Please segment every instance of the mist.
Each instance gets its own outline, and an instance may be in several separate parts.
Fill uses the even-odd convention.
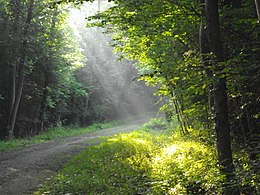
[[[87,60],[86,65],[78,71],[78,79],[87,86],[88,96],[86,101],[89,109],[96,109],[96,112],[103,112],[104,119],[108,118],[110,119],[125,118],[131,116],[140,116],[145,115],[148,113],[154,113],[158,111],[158,98],[152,95],[154,92],[152,88],[148,87],[142,82],[138,80],[138,71],[134,69],[133,62],[125,59],[118,61],[119,56],[113,53],[113,49],[111,45],[112,41],[110,36],[104,33],[104,29],[95,27],[86,27],[85,17],[93,14],[104,7],[96,2],[94,3],[87,3],[82,5],[80,9],[75,9],[71,10],[71,15],[70,24],[79,43],[82,51]],[[111,5],[107,4],[103,6],[109,7]]]

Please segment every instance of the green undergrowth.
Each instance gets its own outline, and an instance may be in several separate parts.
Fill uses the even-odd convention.
[[[17,139],[5,141],[0,141],[0,153],[4,152],[21,147],[28,146],[28,145],[37,144],[56,139],[60,138],[64,138],[68,137],[75,136],[82,134],[96,131],[116,126],[122,124],[120,123],[122,122],[118,121],[117,122],[97,123],[92,125],[88,127],[81,127],[83,128],[75,127],[64,127],[60,126],[53,128],[48,129],[47,131],[43,133],[32,138],[26,139]]]
[[[58,195],[65,194],[69,195],[102,194],[112,195],[125,194],[219,194],[223,178],[219,172],[217,166],[216,153],[214,147],[204,141],[202,142],[200,138],[195,131],[190,133],[190,135],[185,137],[166,129],[167,125],[162,122],[152,121],[139,130],[131,133],[118,135],[107,138],[107,140],[98,145],[90,147],[82,153],[74,158],[55,176],[47,181],[35,194],[39,195],[48,194]]]

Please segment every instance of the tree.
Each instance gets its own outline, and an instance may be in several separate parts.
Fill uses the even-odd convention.
[[[69,96],[73,94],[78,97],[85,95],[85,88],[75,79],[75,72],[78,66],[84,64],[83,59],[76,47],[76,42],[72,39],[72,34],[65,25],[66,19],[63,8],[55,9],[48,7],[48,1],[34,1],[32,0],[24,2],[15,0],[8,2],[3,2],[3,9],[1,9],[1,29],[5,26],[5,31],[1,31],[3,38],[0,43],[1,49],[1,74],[1,100],[1,112],[0,116],[1,126],[1,137],[4,138],[20,137],[35,135],[44,129],[44,122],[48,117],[49,108],[53,107],[52,103],[58,100],[54,100],[50,101],[50,97],[52,96],[63,101],[69,101]],[[47,125],[57,122],[48,120]],[[53,96],[55,93],[60,95]],[[58,104],[56,108],[58,111]]]
[[[10,108],[10,122],[8,126],[8,137],[11,138],[13,137],[14,128],[16,120],[18,109],[19,107],[22,94],[24,83],[25,70],[26,66],[28,53],[27,54],[28,43],[28,39],[29,31],[31,27],[31,22],[33,17],[34,5],[34,0],[30,0],[29,2],[26,20],[24,25],[22,34],[23,38],[21,45],[21,55],[18,64],[19,71],[18,74],[19,75],[18,80],[18,84],[16,88],[16,83],[15,79],[16,75],[16,69],[17,69],[16,65],[13,65],[12,80],[12,98]],[[17,28],[16,25],[15,28]],[[16,18],[18,17],[17,15]]]
[[[215,127],[217,142],[218,158],[219,162],[223,169],[223,171],[227,176],[227,180],[230,182],[234,169],[232,155],[230,133],[230,125],[228,119],[228,101],[226,87],[226,79],[223,73],[223,67],[220,63],[224,61],[224,56],[220,31],[218,7],[218,0],[205,0],[205,10],[208,32],[208,39],[210,52],[212,52],[213,56],[212,64],[213,68],[214,79],[213,83],[214,91],[214,100],[215,122]],[[226,190],[225,194],[239,194],[239,191],[234,192],[234,189]]]
[[[140,73],[140,78],[149,84],[158,87],[158,94],[169,98],[168,104],[164,108],[174,108],[183,129],[189,129],[192,125],[207,124],[203,127],[211,128],[214,123],[217,140],[218,159],[223,173],[227,176],[227,182],[231,181],[233,168],[230,132],[235,133],[238,137],[249,134],[256,135],[258,123],[256,121],[259,115],[259,107],[257,103],[258,90],[256,85],[259,81],[256,73],[259,69],[259,57],[259,49],[257,37],[259,30],[254,14],[254,2],[230,1],[207,1],[200,3],[196,1],[141,1],[123,1],[117,0],[115,6],[89,19],[96,25],[105,27],[113,36],[116,50],[127,58],[138,61],[137,66]],[[240,100],[245,103],[234,105]],[[238,123],[241,131],[236,128]],[[248,28],[241,28],[244,24]],[[231,109],[227,108],[229,103]],[[251,139],[246,136],[246,140]]]
[[[260,1],[259,0],[255,0],[256,12],[257,12],[258,20],[259,22],[260,20]]]

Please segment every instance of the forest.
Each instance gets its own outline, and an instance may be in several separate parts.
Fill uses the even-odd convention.
[[[1,1],[1,62],[0,125],[1,139],[9,139],[13,137],[29,137],[44,132],[47,128],[59,125],[72,125],[85,126],[93,123],[139,114],[153,108],[149,99],[153,102],[152,91],[145,88],[143,84],[138,84],[131,81],[137,74],[131,67],[132,62],[126,60],[118,63],[116,55],[112,55],[112,50],[109,46],[110,39],[98,28],[86,29],[83,24],[77,32],[77,38],[70,25],[70,12],[71,6],[54,7],[50,2],[46,1],[41,2]]]
[[[124,0],[95,1],[95,12],[90,0],[0,0],[0,139],[5,140],[33,137],[44,132],[50,127],[61,126],[86,126],[96,122],[108,121],[153,112],[160,109],[168,123],[175,120],[178,122],[178,131],[182,137],[191,137],[195,133],[203,140],[213,145],[217,153],[217,166],[224,177],[221,194],[256,194],[260,191],[259,181],[260,119],[260,0],[184,0],[180,1],[152,0]],[[88,12],[83,21],[71,14],[71,10],[81,10],[81,14]],[[192,191],[186,194],[212,194],[212,191]],[[76,25],[77,32],[71,28],[71,21]],[[237,151],[242,151],[243,155],[239,157]]]

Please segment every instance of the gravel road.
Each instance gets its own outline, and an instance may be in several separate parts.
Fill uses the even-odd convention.
[[[141,125],[140,121],[134,124],[125,125],[112,128],[106,129],[91,133],[87,133],[80,136],[73,137],[51,141],[38,145],[34,145],[24,148],[5,153],[0,155],[0,195],[27,195],[32,194],[35,189],[48,178],[59,170],[65,162],[67,162],[70,158],[79,153],[91,145],[98,144],[98,142],[96,138],[115,134],[125,132],[129,132],[137,128]]]

